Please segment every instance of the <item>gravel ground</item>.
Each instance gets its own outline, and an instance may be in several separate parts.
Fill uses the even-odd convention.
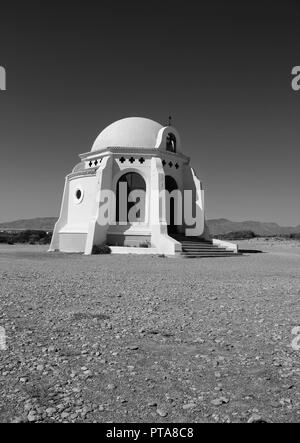
[[[42,246],[0,246],[0,326],[5,328],[7,350],[0,350],[0,422],[171,422],[300,422],[300,392],[299,388],[300,352],[292,348],[293,329],[300,324],[299,296],[300,292],[300,242],[240,241],[240,248],[262,250],[267,253],[233,258],[185,259],[168,259],[155,257],[99,256],[85,257],[78,255],[48,254]]]

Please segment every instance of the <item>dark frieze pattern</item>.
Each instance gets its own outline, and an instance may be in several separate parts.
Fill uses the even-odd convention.
[[[102,158],[99,158],[101,159],[91,160],[88,164],[89,168],[98,168],[96,167],[100,166],[101,162],[102,162]]]
[[[144,164],[146,160],[143,157],[139,158],[134,158],[133,156],[129,158],[126,158],[122,156],[122,157],[117,160],[122,164],[129,162],[132,166],[135,162],[139,162],[142,166]],[[181,167],[180,166],[176,161],[175,165],[171,160],[168,164],[165,159],[162,161],[163,167],[169,166],[169,168],[173,168],[174,166],[177,170]]]

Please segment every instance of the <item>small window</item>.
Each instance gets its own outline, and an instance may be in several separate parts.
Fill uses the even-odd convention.
[[[171,133],[169,133],[167,137],[166,144],[166,150],[170,152],[176,153],[177,143],[177,141],[175,135]]]
[[[77,188],[75,192],[74,199],[76,204],[80,204],[82,202],[84,194],[82,189],[78,188]]]

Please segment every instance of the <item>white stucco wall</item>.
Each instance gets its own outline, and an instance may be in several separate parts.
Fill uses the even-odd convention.
[[[93,204],[95,198],[96,186],[95,188],[96,176],[80,176],[77,178],[71,178],[68,176],[65,182],[65,186],[61,208],[60,216],[53,233],[53,236],[49,251],[59,250],[63,252],[83,252],[85,247],[89,225],[91,219]],[[76,191],[78,190],[82,191],[82,198],[80,202],[76,198]]]
[[[96,176],[92,177],[81,177],[76,179],[72,179],[69,183],[69,190],[68,213],[67,224],[66,229],[74,231],[83,232],[87,233],[88,229],[88,225],[90,221],[93,214],[93,207],[95,202],[96,196]],[[76,198],[76,193],[77,189],[83,192],[83,197],[81,202],[78,202]]]
[[[86,255],[90,255],[92,253],[92,249],[94,245],[101,245],[106,242],[107,233],[109,226],[108,224],[104,225],[104,224],[100,222],[100,218],[99,213],[100,213],[101,197],[101,190],[108,190],[112,189],[112,175],[113,159],[110,155],[103,158],[101,165],[97,171],[96,180],[94,184],[95,188],[94,193],[94,198],[91,209],[92,215],[89,223],[87,240],[84,251]]]

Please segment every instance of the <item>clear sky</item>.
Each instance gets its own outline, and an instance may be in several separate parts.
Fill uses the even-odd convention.
[[[0,91],[0,221],[58,215],[60,206],[65,176],[78,161],[78,154],[89,151],[98,133],[111,122],[125,117],[144,116],[166,124],[170,114],[182,137],[184,152],[192,157],[192,162],[206,188],[207,217],[278,222],[283,225],[300,225],[300,94],[291,89],[292,68],[300,64],[300,3],[295,1],[174,1],[165,0],[87,1],[35,1],[17,2],[12,0],[1,5],[0,28],[0,64],[7,70],[7,91]]]

